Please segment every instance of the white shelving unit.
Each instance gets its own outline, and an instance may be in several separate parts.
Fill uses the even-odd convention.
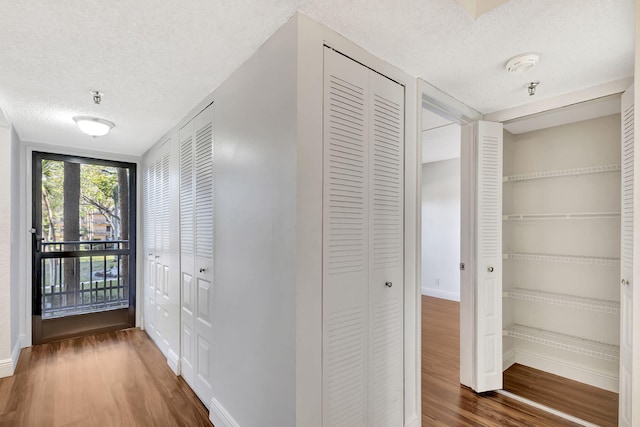
[[[592,265],[611,266],[619,266],[620,262],[620,258],[598,257],[581,256],[571,255],[547,254],[524,253],[516,252],[503,253],[503,259],[508,260],[513,260],[535,262],[565,263],[574,264]]]
[[[620,212],[587,212],[583,213],[529,213],[511,214],[503,215],[503,221],[519,221],[542,220],[559,220],[582,219],[618,219],[622,216]]]
[[[537,179],[560,177],[573,176],[601,173],[616,172],[621,170],[621,164],[613,164],[611,165],[604,165],[562,170],[556,170],[541,172],[537,172],[525,174],[507,176],[503,177],[503,182],[523,181]]]
[[[557,293],[546,292],[535,290],[517,288],[503,292],[503,297],[507,298],[523,300],[547,304],[606,313],[615,314],[620,314],[620,303],[616,301],[604,300]]]
[[[612,391],[617,391],[620,351],[618,344],[621,306],[617,297],[621,260],[617,249],[621,218],[620,183],[619,117],[607,116],[551,128],[505,136],[503,183],[505,187],[503,203],[503,317],[504,350],[505,361],[522,364]]]
[[[545,330],[517,324],[514,324],[504,329],[503,335],[540,344],[581,354],[608,361],[618,362],[620,353],[619,346],[604,343],[574,336],[567,335]]]

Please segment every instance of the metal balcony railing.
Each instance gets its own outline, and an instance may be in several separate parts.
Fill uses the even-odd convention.
[[[53,318],[68,315],[89,313],[129,307],[129,243],[126,239],[115,241],[85,241],[41,242],[41,259],[42,265],[40,281],[41,285],[40,290],[42,298],[42,318]]]

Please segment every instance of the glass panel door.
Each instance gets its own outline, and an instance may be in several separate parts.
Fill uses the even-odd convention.
[[[135,326],[135,233],[128,232],[135,229],[135,165],[131,164],[34,152],[33,159],[33,328],[34,344],[100,331],[118,329]]]

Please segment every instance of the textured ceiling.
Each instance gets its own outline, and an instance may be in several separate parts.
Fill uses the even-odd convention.
[[[542,80],[536,100],[627,77],[633,74],[633,0],[512,0],[474,20],[453,0],[231,0],[162,0],[64,0],[3,0],[0,4],[0,104],[23,140],[140,155],[255,51],[271,34],[299,9],[411,75],[422,78],[484,114],[529,102],[525,87],[527,80]],[[111,134],[95,140],[80,133],[70,118],[75,115],[95,115],[117,123]],[[513,55],[535,51],[543,56],[537,68],[525,74],[509,75],[503,65]],[[98,89],[105,94],[102,105],[92,105],[88,91]]]

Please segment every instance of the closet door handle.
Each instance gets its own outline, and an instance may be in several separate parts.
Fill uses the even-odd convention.
[[[628,286],[630,284],[629,280],[622,279],[621,282],[622,285],[624,285]]]
[[[391,288],[393,284],[392,283],[391,281],[387,281],[385,284],[386,287]]]
[[[494,267],[490,266],[491,267],[488,267],[487,271],[490,273],[494,272]]]
[[[207,270],[204,268],[200,268],[199,271],[201,273],[205,272]]]

